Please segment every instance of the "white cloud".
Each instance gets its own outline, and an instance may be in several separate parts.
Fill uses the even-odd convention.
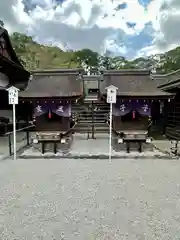
[[[4,1],[0,0],[0,18],[3,20],[10,31],[18,31],[28,33],[33,35],[41,42],[46,43],[50,42],[62,46],[65,44],[74,49],[89,48],[96,51],[104,51],[107,49],[116,53],[125,55],[128,51],[126,42],[129,35],[133,41],[132,36],[137,36],[144,28],[147,23],[152,22],[152,27],[148,34],[155,36],[151,46],[147,46],[140,49],[136,49],[139,55],[146,55],[152,53],[162,52],[180,44],[180,32],[177,30],[180,23],[180,0],[152,0],[146,12],[137,0],[67,0],[62,4],[57,5],[55,0],[9,0]],[[127,3],[127,8],[117,11],[117,6],[123,3]],[[127,26],[127,22],[136,24],[133,29]],[[133,42],[131,42],[133,46],[137,45]],[[28,7],[29,12],[25,11]]]
[[[155,30],[154,35],[154,40],[151,46],[146,47],[141,51],[143,52],[147,55],[154,53],[162,53],[167,51],[180,45],[180,31],[178,30],[180,23],[180,1],[178,0],[155,0],[157,1],[152,1],[150,5],[149,4],[148,12],[150,15],[154,30]]]

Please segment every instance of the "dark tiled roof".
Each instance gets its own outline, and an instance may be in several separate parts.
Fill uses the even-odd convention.
[[[25,98],[39,98],[58,97],[79,96],[83,94],[82,80],[80,78],[81,69],[55,69],[53,70],[44,70],[34,71],[32,77],[33,78],[29,81],[28,86],[26,90],[22,92],[20,92],[20,97]]]
[[[155,75],[153,75],[154,80],[159,83],[158,86],[159,88],[164,89],[170,89],[168,90],[178,87],[180,87],[180,69],[178,70],[177,70],[167,74]]]
[[[116,71],[112,70],[113,71],[104,71],[103,74],[104,78],[103,76],[104,81],[101,84],[101,91],[104,95],[106,92],[105,88],[110,85],[115,85],[118,89],[117,95],[121,96],[131,96],[148,97],[163,96],[167,96],[172,94],[170,94],[165,92],[159,89],[158,89],[156,84],[152,79],[150,75],[150,71],[146,70],[120,70]]]
[[[168,79],[163,75],[152,74],[152,76],[151,74],[152,78],[156,85],[158,87],[163,84],[166,84],[168,81]]]

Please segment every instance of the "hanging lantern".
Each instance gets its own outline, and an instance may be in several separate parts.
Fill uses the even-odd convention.
[[[132,119],[135,119],[136,115],[136,112],[134,111],[132,111]]]

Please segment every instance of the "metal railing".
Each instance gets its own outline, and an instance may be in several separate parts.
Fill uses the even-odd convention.
[[[17,152],[24,148],[25,147],[30,145],[31,143],[31,133],[30,135],[32,128],[33,130],[34,124],[33,126],[32,124],[27,126],[16,130],[16,150]],[[7,148],[8,146],[8,151],[4,148],[8,154],[9,155],[11,156],[13,153],[13,131],[9,132],[8,132],[1,137],[2,140],[4,140],[2,145],[4,144]]]

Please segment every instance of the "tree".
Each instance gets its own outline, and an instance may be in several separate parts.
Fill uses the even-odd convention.
[[[88,49],[82,49],[84,50],[74,52],[74,60],[76,60],[81,65],[82,63],[86,64],[91,67],[97,66],[98,62],[98,53],[96,52],[94,52]]]

